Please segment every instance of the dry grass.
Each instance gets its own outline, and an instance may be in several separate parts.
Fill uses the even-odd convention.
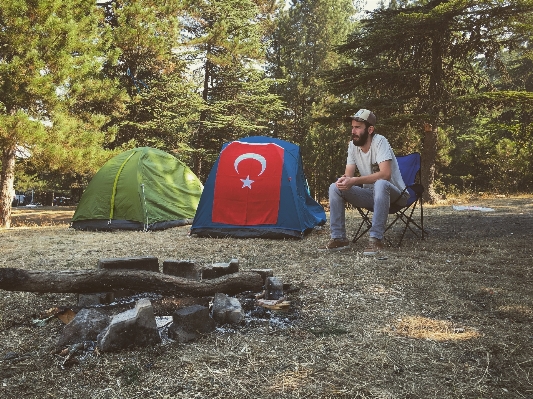
[[[21,207],[13,208],[12,215],[12,223],[11,227],[15,228],[19,227],[30,228],[48,226],[46,227],[57,226],[67,227],[69,224],[76,207],[70,206],[47,206],[45,207]]]
[[[422,242],[408,235],[400,249],[390,248],[385,258],[367,258],[360,255],[364,243],[357,243],[352,250],[335,253],[320,252],[316,248],[328,238],[328,227],[315,231],[303,240],[227,239],[189,238],[187,226],[154,233],[130,232],[102,233],[72,231],[67,224],[73,209],[24,211],[27,215],[14,214],[14,229],[0,231],[0,267],[53,270],[95,268],[99,258],[152,255],[161,259],[191,259],[207,263],[239,258],[241,269],[272,268],[277,276],[296,289],[289,296],[292,308],[287,313],[266,312],[235,328],[221,328],[197,341],[185,344],[171,343],[148,348],[80,357],[68,367],[61,367],[63,359],[53,352],[63,325],[57,318],[40,327],[31,322],[52,307],[75,305],[75,294],[40,294],[0,291],[0,398],[12,398],[366,398],[533,398],[533,332],[532,263],[533,199],[529,195],[513,198],[462,198],[463,204],[492,207],[496,212],[453,211],[450,203],[424,208],[428,238]],[[164,316],[184,300],[168,298],[153,302],[157,313]],[[350,210],[350,224],[359,218]]]
[[[454,327],[450,321],[446,320],[437,320],[425,317],[417,316],[408,316],[398,320],[392,327],[388,327],[384,330],[394,335],[420,339],[427,339],[437,341],[451,341],[472,339],[479,337],[479,333],[471,328],[467,329],[459,327]]]

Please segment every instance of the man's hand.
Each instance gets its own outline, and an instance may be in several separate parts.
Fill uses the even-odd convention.
[[[354,179],[345,175],[344,175],[338,179],[336,183],[337,188],[342,191],[345,190],[346,190],[353,186],[354,183],[353,182]]]

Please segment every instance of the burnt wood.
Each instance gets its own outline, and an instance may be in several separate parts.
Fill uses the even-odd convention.
[[[223,293],[231,295],[247,291],[261,291],[263,284],[263,279],[259,273],[253,272],[239,272],[213,279],[197,281],[156,272],[136,270],[86,270],[44,271],[26,270],[15,268],[0,268],[0,289],[8,291],[18,291],[48,293],[93,293],[126,289],[141,292],[153,292],[170,295],[185,296],[210,296],[216,293]]]

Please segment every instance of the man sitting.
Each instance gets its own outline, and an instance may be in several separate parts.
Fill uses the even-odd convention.
[[[401,206],[405,205],[410,195],[405,189],[405,184],[402,178],[395,155],[388,141],[385,137],[375,133],[376,116],[370,110],[360,109],[355,115],[351,116],[352,134],[352,139],[349,144],[347,162],[344,175],[330,185],[329,192],[330,218],[330,227],[331,239],[323,249],[332,250],[339,250],[348,248],[351,242],[346,238],[345,217],[345,201],[356,207],[373,208],[372,226],[369,231],[369,244],[362,254],[367,255],[374,255],[383,249],[383,238],[386,226],[390,204],[395,203]],[[359,176],[355,177],[355,171],[359,171]]]

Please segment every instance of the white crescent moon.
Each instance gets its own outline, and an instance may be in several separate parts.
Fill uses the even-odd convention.
[[[238,166],[240,162],[246,159],[253,159],[259,162],[260,162],[262,168],[260,174],[259,172],[258,176],[262,174],[266,168],[266,159],[262,156],[256,153],[245,153],[236,158],[234,163],[234,167],[237,173],[238,173]]]

